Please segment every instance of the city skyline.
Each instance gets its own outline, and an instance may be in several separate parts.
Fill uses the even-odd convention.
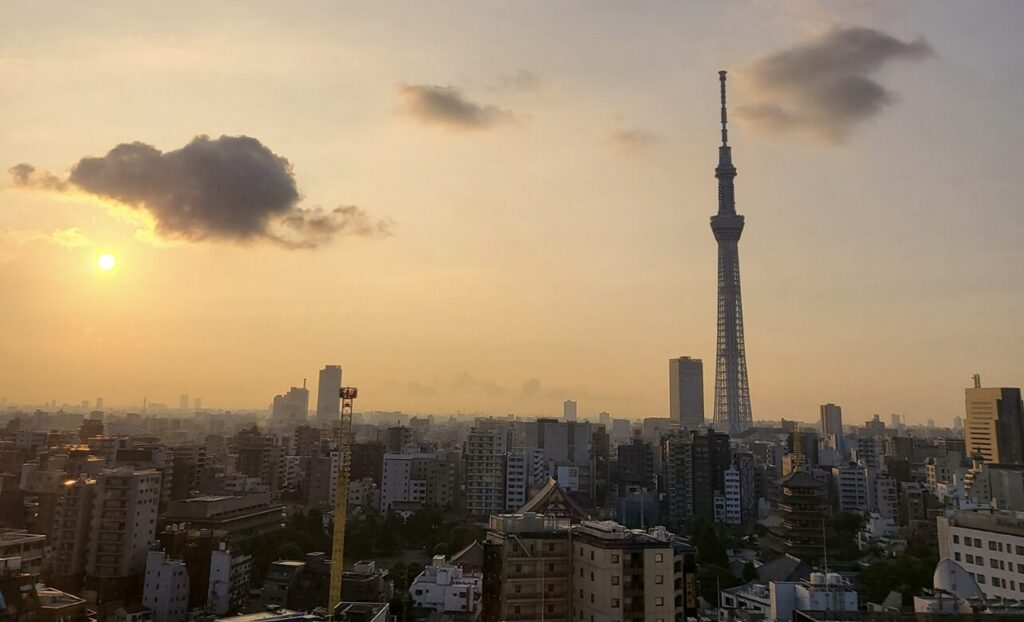
[[[41,7],[13,6],[0,30],[0,71],[16,96],[3,101],[0,194],[0,289],[13,294],[0,309],[0,396],[26,403],[104,398],[113,406],[200,396],[208,407],[259,409],[326,363],[341,363],[347,383],[361,388],[360,409],[556,416],[563,400],[578,400],[581,417],[668,417],[664,360],[681,352],[711,362],[714,351],[715,248],[705,221],[715,193],[707,154],[717,141],[717,104],[708,85],[719,68],[730,70],[730,101],[747,111],[731,118],[751,233],[744,237],[746,349],[758,420],[815,420],[819,404],[839,403],[852,423],[879,413],[903,413],[910,425],[962,415],[962,391],[976,371],[994,386],[1020,386],[1024,365],[1016,354],[1024,332],[1013,311],[1021,306],[1021,220],[1016,214],[1017,93],[1020,7],[1004,4],[982,14],[952,3],[868,3],[838,7],[809,2],[781,7],[754,2],[746,11],[712,6],[591,7],[584,21],[576,8],[428,9],[386,4],[359,10],[319,5],[280,32],[281,10],[209,7],[200,22],[184,22],[170,9],[149,8],[128,23],[122,5],[74,7],[43,20]],[[125,206],[140,197],[98,184],[95,168],[116,145],[139,141],[162,167],[208,149],[243,149],[288,160],[281,201],[263,215],[285,216],[286,229],[229,230],[165,219],[171,204],[154,211]],[[858,75],[883,89],[873,106],[844,115],[814,107],[817,86],[785,81],[784,60],[848,44],[851,37],[886,43]],[[538,44],[528,35],[542,21],[560,32]],[[812,105],[796,117],[780,116],[779,101]],[[222,139],[249,135],[262,146]],[[703,393],[715,395],[710,372]]]

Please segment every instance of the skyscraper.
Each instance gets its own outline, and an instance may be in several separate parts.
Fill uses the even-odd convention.
[[[704,425],[703,366],[702,360],[684,356],[669,360],[669,370],[670,416],[673,421],[686,428],[695,428]]]
[[[734,191],[735,168],[732,163],[730,146],[727,141],[726,86],[726,72],[720,70],[722,141],[719,151],[719,162],[715,172],[718,183],[718,213],[711,218],[711,227],[718,244],[718,319],[714,419],[716,426],[733,434],[751,427],[752,419],[745,353],[738,250],[738,244],[744,225],[744,217],[736,213]]]
[[[290,433],[297,426],[305,423],[308,416],[309,393],[304,380],[303,387],[291,387],[287,393],[275,396],[273,402],[270,423],[271,427],[278,429],[285,429]]]
[[[820,406],[820,423],[822,436],[828,438],[835,435],[835,449],[842,451],[845,447],[841,406],[829,403]]]
[[[575,422],[577,418],[577,403],[572,400],[565,400],[563,404],[563,420]]]
[[[340,365],[327,365],[319,373],[316,416],[316,423],[318,427],[331,427],[339,420],[340,412],[340,394],[342,371]]]
[[[1020,388],[980,388],[980,381],[976,381],[976,387],[965,389],[965,402],[966,412],[965,431],[966,449],[968,456],[980,455],[986,463],[1019,464],[1024,461],[1024,410]]]

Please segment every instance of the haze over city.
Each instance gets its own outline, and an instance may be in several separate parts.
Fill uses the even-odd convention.
[[[902,412],[909,423],[951,422],[976,371],[995,387],[1017,385],[1024,374],[1019,173],[1022,6],[1014,3],[888,2],[803,2],[779,3],[337,4],[216,3],[185,13],[174,5],[6,3],[0,31],[0,169],[10,169],[0,188],[0,396],[19,403],[70,402],[102,396],[115,408],[201,395],[207,408],[260,409],[327,363],[340,363],[361,392],[359,409],[418,413],[559,414],[563,399],[575,399],[586,417],[602,411],[633,419],[668,416],[666,360],[683,354],[703,359],[707,418],[714,396],[716,249],[707,221],[716,208],[717,70],[728,70],[738,210],[748,219],[741,246],[747,357],[754,420],[816,420],[819,403],[841,402],[850,422]],[[231,169],[243,180],[261,179],[257,200],[194,171],[241,154],[253,169]],[[125,175],[128,162],[143,167],[145,185]]]

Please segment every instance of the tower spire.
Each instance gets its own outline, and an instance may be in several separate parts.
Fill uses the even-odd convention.
[[[721,69],[719,72],[720,81],[721,115],[721,122],[722,146],[728,146],[727,114],[726,99],[726,87],[727,71]]]

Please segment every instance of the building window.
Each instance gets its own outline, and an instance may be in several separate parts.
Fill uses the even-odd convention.
[[[655,584],[659,584],[657,585],[663,584],[663,575],[656,575],[655,578]]]
[[[995,558],[991,558],[993,559],[990,559],[990,567],[994,569],[998,569],[998,562]]]
[[[997,549],[997,543],[994,541],[989,541],[989,550],[994,551],[998,550]]]
[[[664,561],[664,555],[660,553],[656,553],[655,556],[655,562],[659,563]]]
[[[1016,553],[1017,555],[1024,556],[1024,546],[1018,545],[1015,547]]]
[[[977,565],[984,566],[984,558],[980,556],[976,556],[975,558],[975,562]]]
[[[616,575],[611,577],[611,585],[615,586],[619,585],[620,577]]]
[[[590,580],[593,581],[595,580],[595,573],[592,571],[590,574]]]
[[[985,585],[986,581],[985,575],[983,575],[979,573],[975,576],[976,580],[980,585]]]
[[[961,560],[961,556],[960,552],[955,552],[954,555],[955,561],[960,562]]]
[[[617,554],[612,554],[611,557],[611,563],[619,563],[619,555]]]
[[[959,536],[956,534],[954,534],[953,537],[953,543],[955,544],[959,544],[960,540],[959,541]]]
[[[1018,573],[1024,574],[1024,564],[1020,563],[1017,564],[1017,569]]]
[[[970,564],[974,564],[974,558],[973,554],[968,553],[967,555],[966,553],[966,562]]]
[[[980,538],[974,538],[973,540],[974,542],[974,546],[977,548],[982,548],[982,542]]]
[[[593,603],[595,602],[595,597],[594,593],[591,593],[590,596],[590,602]]]
[[[611,607],[614,608],[618,608],[620,605],[620,600],[616,598],[612,598],[614,599],[611,599]]]
[[[655,605],[658,606],[663,606],[664,604],[664,598],[662,597],[656,597],[655,600]]]
[[[590,559],[593,560],[595,559],[595,554],[593,550],[591,550],[590,553]]]

